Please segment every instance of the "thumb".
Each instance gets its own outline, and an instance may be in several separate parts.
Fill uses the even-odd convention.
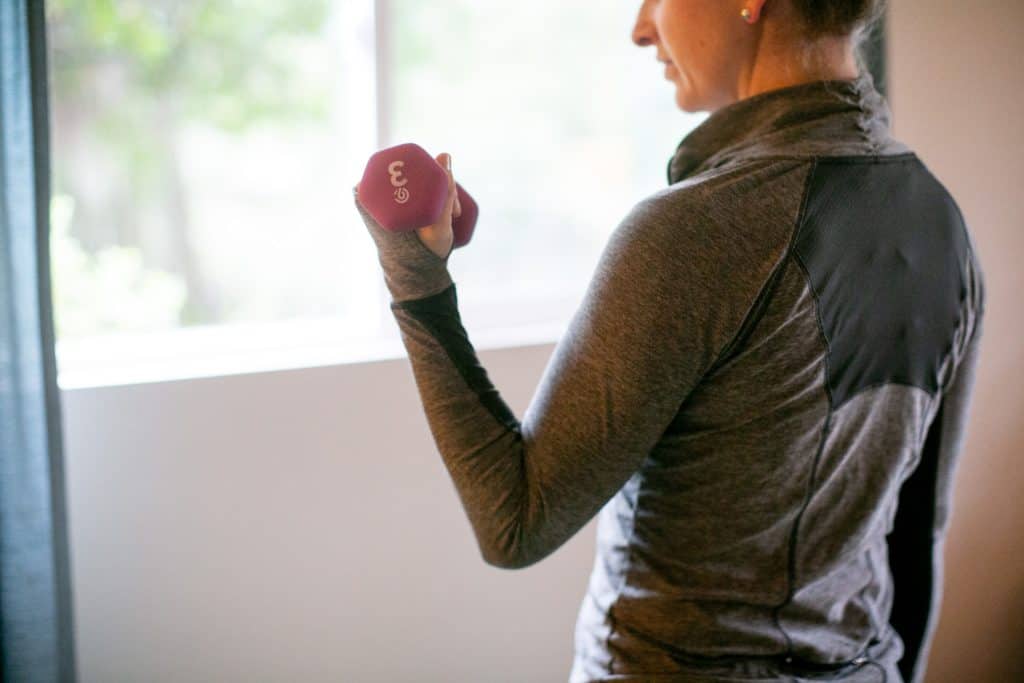
[[[458,218],[461,213],[461,207],[452,169],[452,159],[450,154],[446,153],[442,153],[435,158],[446,171],[448,176],[448,189],[449,195],[448,200],[450,203],[452,216]]]

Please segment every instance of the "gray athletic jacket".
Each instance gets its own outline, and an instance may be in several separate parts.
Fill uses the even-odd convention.
[[[523,568],[546,558],[598,514],[596,560],[578,616],[570,681],[730,681],[773,680],[921,681],[939,608],[943,541],[950,517],[951,493],[977,362],[984,302],[982,271],[957,203],[916,155],[889,135],[890,111],[865,70],[857,80],[813,82],[762,93],[717,110],[684,138],[667,166],[669,186],[641,200],[615,227],[583,300],[556,348],[521,422],[493,387],[462,326],[447,262],[430,252],[414,233],[388,234],[356,203],[374,241],[431,431],[473,528],[484,561],[501,568]]]

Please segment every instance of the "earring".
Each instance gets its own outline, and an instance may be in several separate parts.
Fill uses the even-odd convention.
[[[748,23],[752,23],[752,14],[750,9],[745,7],[741,11],[741,17]]]

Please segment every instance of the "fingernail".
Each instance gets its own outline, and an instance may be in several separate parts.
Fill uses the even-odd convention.
[[[451,159],[451,155],[450,154],[446,154],[446,169],[450,171],[452,167]]]

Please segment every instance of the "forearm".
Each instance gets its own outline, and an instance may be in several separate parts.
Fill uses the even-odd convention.
[[[531,495],[527,460],[519,422],[492,385],[485,370],[479,363],[459,317],[455,289],[453,285],[439,294],[413,301],[391,303],[391,307],[405,344],[430,429],[475,533],[483,558],[491,565],[512,568],[532,564],[553,549],[545,546],[552,541],[537,526],[536,501]]]
[[[541,494],[530,486],[525,448],[518,421],[496,391],[479,362],[460,320],[453,281],[447,269],[447,261],[430,252],[414,233],[385,233],[357,201],[356,206],[378,248],[378,256],[391,298],[391,306],[409,358],[431,432],[473,528],[483,558],[492,565],[509,568],[526,566],[543,558],[564,541],[566,529],[556,531],[547,525],[537,503]]]

